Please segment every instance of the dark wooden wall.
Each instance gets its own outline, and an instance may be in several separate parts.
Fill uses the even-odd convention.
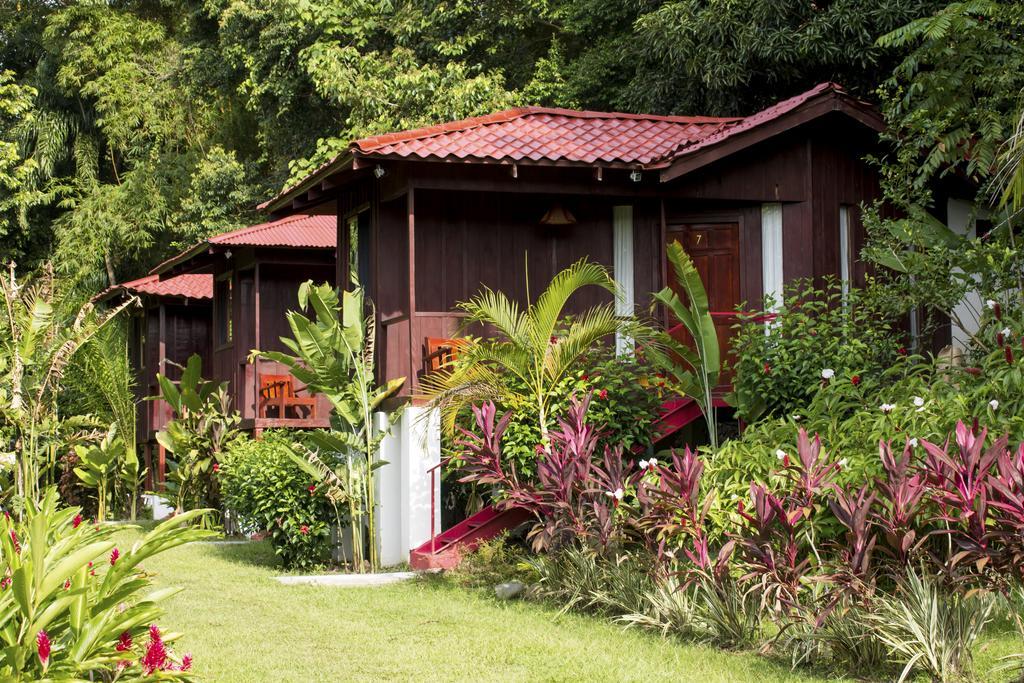
[[[582,258],[608,265],[612,264],[612,200],[598,197],[566,197],[474,192],[418,191],[416,195],[415,251],[416,311],[446,312],[480,292],[484,287],[503,292],[523,305],[540,294],[556,273]],[[597,288],[581,290],[569,303],[569,312],[577,312],[602,301],[610,301],[610,295]],[[576,217],[576,223],[569,225],[542,225],[540,220],[556,201]]]
[[[232,338],[229,343],[219,344],[213,326],[211,377],[228,383],[235,407],[245,420],[256,418],[258,374],[288,374],[280,366],[261,361],[259,371],[247,360],[252,349],[271,350],[285,350],[279,338],[291,335],[285,312],[297,308],[298,285],[309,279],[318,282],[333,282],[335,275],[335,253],[322,249],[243,249],[236,250],[231,259],[216,258],[211,265],[216,282],[227,277],[233,282],[232,302]],[[215,322],[221,314],[215,298],[212,318]]]
[[[209,368],[211,352],[212,307],[209,301],[192,301],[186,304],[177,300],[161,300],[147,297],[144,309],[133,317],[129,330],[130,357],[135,361],[139,341],[136,319],[145,327],[145,342],[141,355],[142,365],[135,368],[137,379],[137,441],[141,443],[151,442],[170,417],[168,407],[161,401],[144,401],[146,397],[159,395],[159,389],[156,380],[157,373],[163,373],[174,381],[180,377],[180,371],[175,365],[184,365],[190,356],[197,353],[202,358],[205,368]],[[163,335],[161,338],[161,315],[163,319]]]

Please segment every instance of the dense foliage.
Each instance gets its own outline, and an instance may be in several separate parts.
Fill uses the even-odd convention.
[[[22,522],[8,516],[0,519],[0,552],[6,571],[0,582],[0,637],[4,645],[0,668],[5,680],[173,680],[189,678],[190,655],[175,656],[168,647],[171,639],[162,634],[155,622],[163,613],[159,603],[177,592],[173,587],[150,591],[152,581],[141,565],[157,553],[206,537],[208,533],[189,527],[190,522],[208,511],[197,510],[159,525],[130,547],[118,547],[113,538],[116,528],[84,521],[77,508],[59,507],[56,489],[47,489],[37,504],[29,504]]]
[[[876,450],[876,474],[843,479],[849,464],[841,451],[826,452],[822,442],[799,429],[793,449],[781,452],[767,477],[747,479],[744,493],[729,500],[722,514],[709,514],[721,492],[714,478],[708,479],[704,459],[691,450],[636,462],[615,448],[596,453],[595,429],[586,422],[587,401],[573,405],[552,436],[552,452],[540,463],[540,482],[519,482],[501,454],[501,440],[508,416],[499,419],[490,403],[476,410],[477,432],[465,434],[465,479],[501,488],[500,505],[517,505],[534,511],[533,546],[548,552],[532,561],[540,580],[539,592],[573,609],[595,612],[641,626],[730,647],[760,645],[800,664],[837,665],[848,671],[871,669],[887,678],[922,670],[936,680],[953,681],[970,674],[972,648],[992,616],[999,593],[1008,595],[1020,586],[1024,508],[1024,446],[1010,447],[1007,437],[990,438],[987,431],[957,422],[953,437],[940,443],[925,440],[881,441]],[[1001,603],[1019,618],[1023,606],[1018,602]]]
[[[323,491],[293,458],[297,443],[280,432],[267,432],[260,440],[244,439],[235,442],[224,456],[216,475],[220,484],[224,507],[239,530],[251,534],[266,532],[275,551],[287,568],[309,568],[322,565],[330,561],[330,534],[329,523],[334,517]]]
[[[613,349],[600,346],[580,359],[576,365],[555,387],[551,404],[554,414],[564,414],[574,397],[593,396],[588,412],[593,423],[599,427],[599,446],[618,444],[627,450],[646,451],[655,437],[653,424],[662,402],[669,397],[664,378],[633,355],[616,356]],[[538,445],[542,443],[536,412],[525,408],[512,412],[504,433],[503,450],[506,457],[514,461],[521,476],[530,477],[535,476]],[[469,428],[473,424],[471,411],[465,411],[457,422],[460,427]],[[456,447],[451,451],[458,462],[460,450]]]
[[[907,355],[910,342],[899,329],[899,322],[876,288],[854,289],[845,293],[837,281],[828,278],[820,289],[804,279],[788,283],[782,302],[767,302],[765,310],[743,315],[735,330],[731,348],[735,404],[740,418],[751,422],[765,415],[789,415],[799,411],[817,392],[819,388],[833,380],[852,380],[854,385],[875,379],[901,357]]]
[[[733,115],[747,113],[825,80],[838,81],[863,97],[891,77],[886,96],[898,140],[908,140],[903,161],[941,149],[956,159],[960,148],[935,143],[952,124],[971,129],[950,138],[960,142],[981,131],[990,155],[1018,89],[1019,10],[1010,3],[958,2],[929,24],[910,24],[942,9],[944,3],[925,0],[894,4],[877,0],[847,0],[831,3],[680,0],[620,3],[581,0],[499,3],[378,2],[340,3],[328,0],[250,0],[78,3],[29,0],[0,8],[0,226],[5,233],[2,257],[34,265],[56,250],[63,268],[78,273],[94,288],[104,281],[121,281],[185,243],[248,220],[255,201],[336,154],[352,137],[488,112],[519,103],[662,113]],[[947,77],[964,87],[936,89],[924,96],[918,83]],[[957,100],[948,119],[939,111],[949,103],[943,97]],[[958,41],[956,50],[943,51],[948,37]],[[883,46],[875,40],[897,30]]]

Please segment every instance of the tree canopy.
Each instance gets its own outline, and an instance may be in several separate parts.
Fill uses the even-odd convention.
[[[858,0],[762,2],[758,0],[517,0],[353,0],[19,0],[0,9],[0,256],[32,265],[52,257],[67,274],[95,288],[140,274],[150,263],[202,237],[255,220],[254,204],[337,153],[354,137],[531,104],[640,112],[719,115],[747,113],[829,79],[880,103],[889,121],[894,153],[880,162],[894,189],[909,198],[939,175],[955,171],[985,182],[1000,144],[1011,134],[1022,82],[1021,7],[1015,3]]]

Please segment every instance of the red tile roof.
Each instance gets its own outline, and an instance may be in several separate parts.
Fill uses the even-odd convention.
[[[150,273],[160,273],[201,253],[213,245],[228,247],[233,246],[274,247],[317,249],[334,249],[337,241],[337,217],[332,214],[312,215],[296,214],[272,221],[231,231],[210,237],[156,266]]]
[[[354,151],[376,157],[412,157],[428,160],[447,160],[534,161],[617,164],[645,164],[660,158],[683,144],[702,139],[734,124],[740,119],[699,117],[653,116],[531,107],[526,107],[440,125],[357,140],[351,144]]]
[[[264,209],[283,205],[285,200],[333,172],[349,165],[358,157],[481,163],[532,162],[571,165],[602,165],[650,168],[662,168],[688,155],[779,119],[817,98],[833,98],[841,101],[849,108],[867,112],[872,125],[881,129],[881,119],[868,104],[855,100],[835,83],[822,83],[807,91],[747,117],[728,118],[644,115],[530,107],[524,107],[432,126],[360,139],[352,142],[347,151],[318,168],[304,179],[260,206]]]
[[[316,215],[306,215],[298,214],[273,221],[235,230],[208,238],[207,244],[267,247],[283,247],[332,249],[336,246],[337,234],[337,218],[334,214]]]
[[[707,135],[697,139],[684,142],[666,155],[662,161],[670,162],[701,149],[712,146],[736,135],[773,121],[794,110],[816,97],[831,93],[849,98],[841,86],[830,82],[822,83],[807,91],[791,98],[779,102],[752,115],[743,118],[733,125],[711,132]]]
[[[158,275],[151,275],[108,288],[101,296],[105,298],[109,295],[122,291],[137,294],[157,296],[180,297],[192,299],[211,299],[213,295],[213,276],[209,274],[184,274],[163,280],[160,280]]]

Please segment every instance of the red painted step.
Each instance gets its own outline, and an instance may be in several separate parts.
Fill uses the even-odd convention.
[[[438,569],[450,569],[456,567],[461,560],[462,555],[475,549],[481,542],[494,538],[504,531],[512,529],[533,518],[533,514],[522,508],[514,508],[500,510],[490,505],[433,538],[414,550],[410,554],[410,565],[415,570]]]
[[[702,417],[702,413],[700,407],[693,398],[683,397],[669,400],[661,406],[661,414],[654,424],[657,433],[654,441],[655,445],[663,441],[684,427]],[[723,398],[713,398],[714,407],[727,407],[728,405]]]

